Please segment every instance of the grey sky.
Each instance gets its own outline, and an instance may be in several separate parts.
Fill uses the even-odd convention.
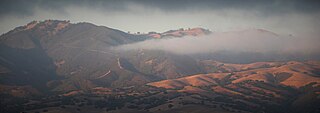
[[[254,28],[260,28],[269,30],[281,34],[290,34],[304,36],[309,35],[313,37],[320,36],[320,3],[316,0],[229,0],[145,0],[2,0],[0,3],[0,33],[4,33],[18,26],[24,25],[33,20],[57,19],[68,20],[72,22],[87,22],[118,29],[123,31],[140,32],[156,31],[161,32],[172,29],[192,27],[202,27],[207,28],[213,31],[224,31]]]

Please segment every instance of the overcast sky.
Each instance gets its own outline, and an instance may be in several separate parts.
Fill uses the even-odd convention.
[[[18,26],[24,25],[33,20],[58,19],[65,20],[69,20],[74,23],[81,22],[89,22],[98,25],[106,26],[124,31],[138,32],[147,32],[151,31],[162,32],[172,29],[195,27],[201,27],[210,29],[212,31],[224,31],[260,28],[275,32],[279,34],[288,34],[304,36],[311,36],[316,37],[320,36],[320,2],[309,0],[126,0],[77,0],[0,0],[0,33],[4,33]]]

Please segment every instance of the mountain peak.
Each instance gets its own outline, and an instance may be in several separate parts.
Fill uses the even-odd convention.
[[[8,32],[9,34],[12,33],[23,31],[32,30],[44,30],[48,32],[48,34],[56,34],[56,33],[69,25],[70,25],[70,21],[66,20],[45,20],[43,21],[32,21],[27,24],[23,26],[18,27]]]
[[[162,33],[150,32],[149,32],[148,36],[153,37],[151,38],[156,38],[171,37],[176,37],[191,36],[198,36],[207,35],[211,33],[211,31],[207,29],[196,27],[198,28],[191,28],[185,29],[181,28],[176,30],[170,30]]]
[[[264,29],[260,28],[255,28],[257,29],[247,29],[242,31],[242,32],[253,33],[257,33],[262,34],[260,33],[265,34],[270,34],[276,36],[278,36],[278,34],[274,32]]]
[[[38,21],[33,21],[24,26],[25,28],[25,30],[31,29],[35,27],[38,23]]]
[[[39,22],[36,27],[40,30],[46,30],[52,34],[56,34],[57,32],[70,25],[70,21],[64,20],[66,21],[56,20],[44,20],[46,21]]]

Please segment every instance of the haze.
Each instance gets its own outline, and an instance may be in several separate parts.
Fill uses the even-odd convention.
[[[267,53],[300,54],[308,55],[313,54],[319,54],[320,46],[320,38],[302,38],[282,35],[278,35],[271,32],[266,31],[262,31],[255,29],[251,29],[247,30],[228,32],[215,32],[210,35],[193,37],[175,38],[152,39],[141,42],[119,46],[114,48],[116,50],[138,50],[142,49],[151,50],[161,50],[178,54],[186,55],[220,52],[218,51],[241,52],[249,52],[262,53],[267,54]]]

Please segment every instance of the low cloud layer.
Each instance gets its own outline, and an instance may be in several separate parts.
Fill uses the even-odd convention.
[[[124,45],[116,47],[113,49],[123,51],[138,50],[142,49],[149,50],[161,50],[178,54],[188,55],[193,54],[212,53],[220,51],[239,52],[255,52],[267,54],[268,53],[293,54],[304,55],[319,54],[320,46],[320,38],[299,38],[291,36],[281,36],[271,32],[262,30],[243,30],[245,31],[224,32],[218,33],[216,32],[210,35],[206,36],[194,37],[172,38],[156,39],[152,39],[141,42]]]

